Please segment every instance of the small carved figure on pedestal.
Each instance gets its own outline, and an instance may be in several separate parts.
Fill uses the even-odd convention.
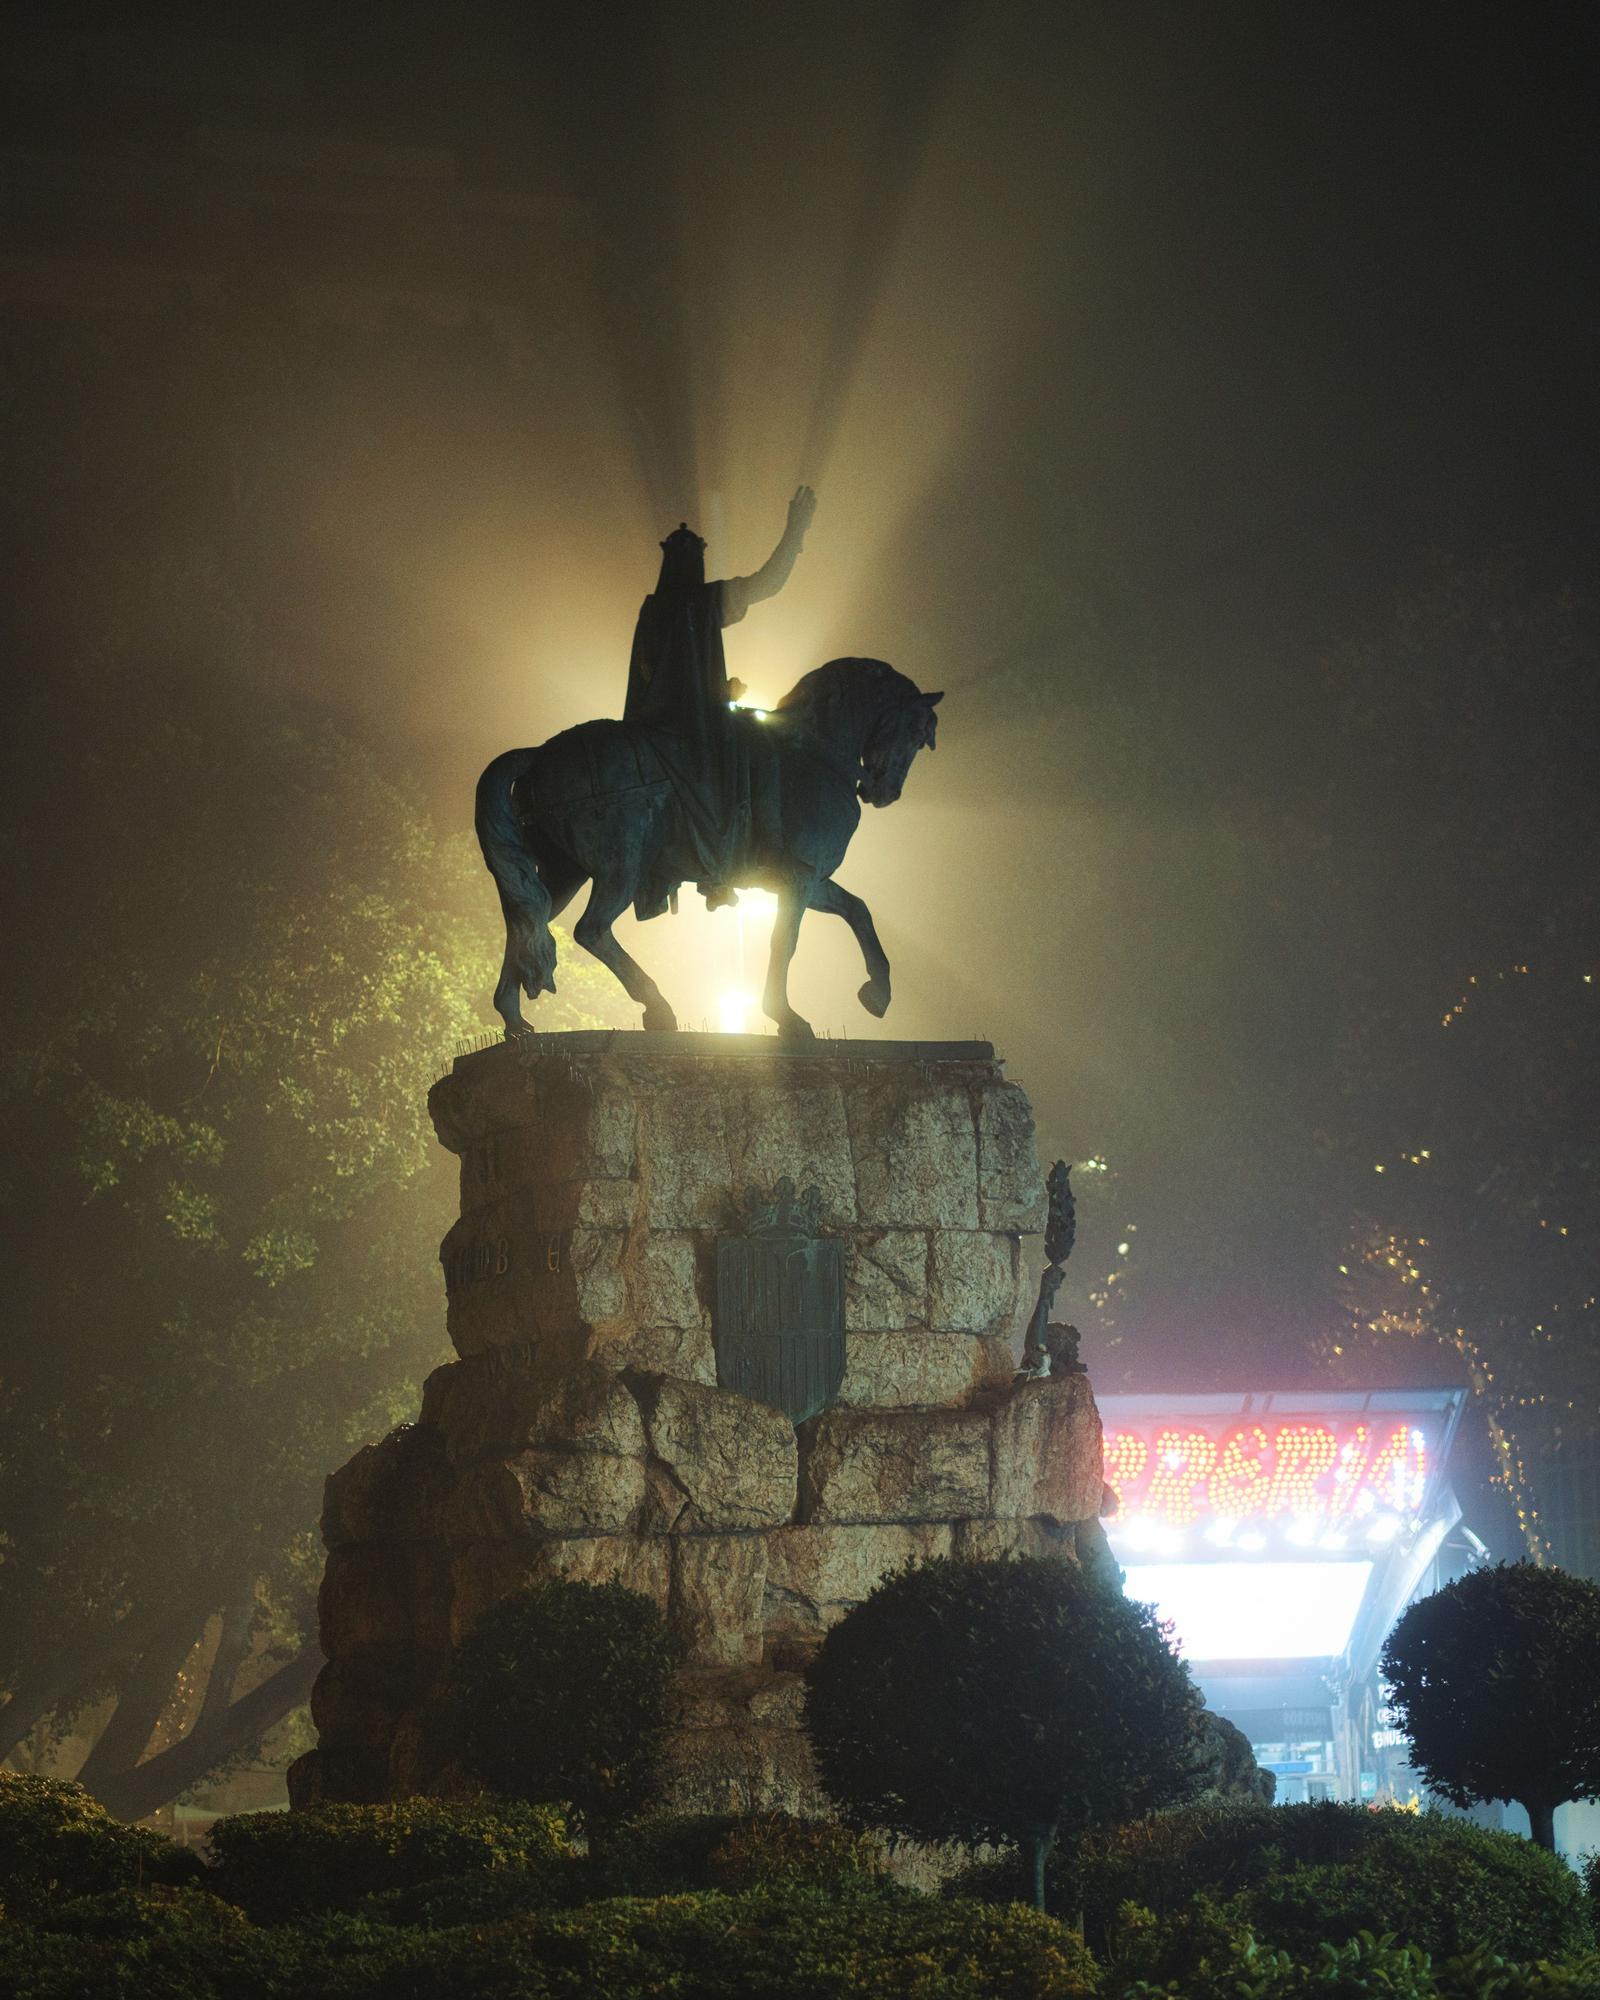
[[[1064,1276],[1064,1266],[1075,1243],[1075,1203],[1070,1184],[1070,1167],[1059,1159],[1051,1168],[1047,1177],[1046,1265],[1040,1279],[1037,1302],[1031,1316],[1016,1380],[1044,1379],[1054,1374],[1084,1372],[1078,1357],[1079,1334],[1075,1326],[1051,1324],[1050,1313]]]

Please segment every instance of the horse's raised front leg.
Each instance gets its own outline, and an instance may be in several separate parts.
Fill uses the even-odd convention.
[[[585,910],[573,928],[573,938],[611,971],[634,1001],[644,1008],[642,1028],[654,1031],[669,1031],[677,1029],[677,1017],[652,979],[616,940],[610,927],[632,899],[634,891],[632,882],[615,877],[596,877]]]
[[[890,965],[877,936],[869,908],[861,899],[831,880],[825,880],[813,888],[809,906],[821,913],[839,916],[848,923],[862,952],[869,979],[858,991],[858,997],[865,1010],[880,1019],[889,1007],[891,994]]]
[[[809,1042],[815,1038],[811,1026],[790,1007],[787,995],[787,975],[796,945],[800,925],[814,886],[812,878],[805,878],[802,882],[789,884],[779,891],[777,913],[773,925],[769,968],[762,1002],[764,1013],[777,1024],[781,1039]]]

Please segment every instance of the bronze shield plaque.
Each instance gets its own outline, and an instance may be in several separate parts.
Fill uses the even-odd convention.
[[[781,1180],[771,1197],[746,1196],[744,1229],[717,1238],[715,1337],[718,1384],[782,1410],[796,1425],[826,1406],[837,1392],[844,1374],[844,1273],[841,1241],[816,1234],[818,1196],[813,1187],[797,1198],[790,1180]]]

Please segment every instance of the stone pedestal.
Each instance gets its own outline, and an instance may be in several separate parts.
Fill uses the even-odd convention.
[[[659,1601],[685,1647],[684,1724],[675,1745],[675,1802],[714,1811],[815,1807],[797,1708],[806,1650],[889,1570],[916,1556],[1052,1551],[1071,1561],[1099,1546],[1100,1426],[1086,1376],[1015,1384],[1012,1339],[1025,1313],[1019,1239],[1043,1226],[1043,1194],[1028,1103],[985,1044],[826,1043],[798,1052],[759,1037],[598,1033],[536,1036],[460,1059],[429,1100],[439,1138],[461,1159],[461,1215],[442,1245],[450,1336],[460,1358],[429,1377],[418,1422],[365,1449],[328,1481],[323,1528],[329,1556],[320,1609],[325,1666],[312,1701],[321,1743],[291,1773],[293,1799],[375,1800],[457,1788],[447,1700],[450,1651],[490,1602],[536,1577],[617,1578]],[[785,1180],[817,1190],[818,1231],[841,1241],[843,1366],[831,1404],[802,1424],[717,1382],[717,1240],[738,1227],[742,1197]]]

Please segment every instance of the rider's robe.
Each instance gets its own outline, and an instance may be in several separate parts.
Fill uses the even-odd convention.
[[[727,890],[739,857],[748,847],[750,825],[749,758],[732,710],[721,635],[723,627],[743,618],[748,603],[745,578],[713,582],[664,580],[642,605],[634,635],[624,720],[645,726],[674,790],[678,822],[667,874],[647,885],[636,906],[641,916],[653,914],[678,880],[691,875],[707,896]]]

